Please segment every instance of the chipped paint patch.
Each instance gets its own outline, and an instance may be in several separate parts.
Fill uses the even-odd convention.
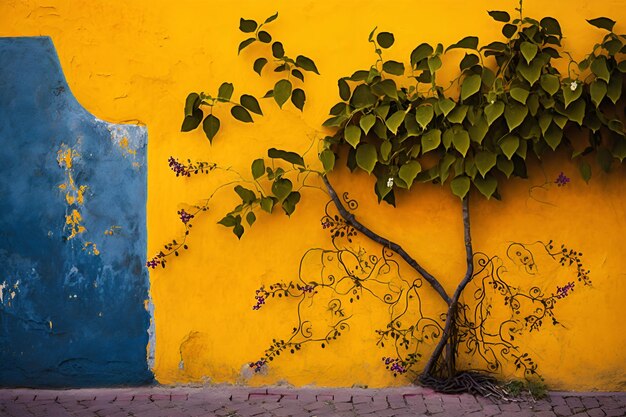
[[[98,249],[96,244],[92,242],[88,241],[84,243],[83,247],[83,251],[87,252],[88,254],[96,256],[100,255],[100,251]]]
[[[104,231],[104,235],[108,236],[112,236],[117,233],[121,230],[121,226],[114,225]]]
[[[142,165],[137,159],[137,152],[146,146],[145,138],[141,135],[136,135],[126,126],[106,126],[111,135],[111,140],[122,153],[125,158],[130,158],[132,161],[131,165],[135,169],[139,169]]]

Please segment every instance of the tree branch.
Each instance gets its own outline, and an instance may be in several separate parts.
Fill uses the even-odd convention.
[[[346,222],[372,240],[390,249],[399,255],[428,282],[448,305],[452,304],[450,298],[443,287],[437,279],[429,273],[413,258],[399,245],[389,240],[378,235],[356,220],[353,214],[346,210],[333,187],[326,176],[322,176],[324,183],[327,188],[331,198],[337,209]]]

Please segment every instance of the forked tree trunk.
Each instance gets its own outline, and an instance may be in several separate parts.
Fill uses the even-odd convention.
[[[441,387],[448,385],[454,389],[458,384],[448,383],[457,377],[456,359],[457,345],[457,319],[459,299],[463,291],[473,276],[473,253],[471,235],[469,207],[469,195],[462,200],[462,215],[464,231],[464,240],[466,256],[466,273],[458,285],[452,297],[448,295],[440,282],[413,258],[399,245],[377,234],[356,220],[353,214],[346,210],[333,187],[325,176],[322,177],[330,196],[338,211],[345,221],[357,230],[374,241],[390,249],[398,254],[427,281],[444,301],[448,307],[444,328],[440,339],[419,378],[420,382],[426,385]]]

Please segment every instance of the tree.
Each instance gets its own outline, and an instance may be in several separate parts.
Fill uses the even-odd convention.
[[[523,297],[541,305],[540,311],[524,318],[531,331],[539,329],[547,318],[558,324],[553,312],[554,304],[572,291],[576,283],[570,282],[549,296],[533,290],[522,294],[500,278],[493,259],[473,251],[470,219],[470,196],[500,199],[499,187],[511,177],[527,178],[527,162],[539,161],[548,153],[568,151],[579,162],[580,172],[586,182],[592,177],[588,159],[595,157],[602,170],[609,172],[616,159],[620,164],[626,155],[626,140],[621,119],[622,85],[626,62],[617,59],[625,51],[624,37],[613,33],[614,20],[603,17],[587,21],[605,32],[604,37],[580,63],[561,48],[562,32],[557,20],[548,16],[538,20],[523,16],[521,1],[518,19],[503,11],[489,11],[489,15],[502,25],[503,40],[479,46],[479,38],[470,35],[447,47],[422,43],[411,52],[408,69],[403,63],[384,59],[384,51],[395,43],[393,33],[372,31],[369,37],[378,60],[370,67],[338,80],[340,102],[333,106],[324,125],[335,132],[321,141],[318,155],[323,170],[316,170],[306,163],[303,154],[273,148],[268,151],[268,159],[288,164],[277,168],[261,157],[251,164],[252,179],[233,186],[242,202],[219,221],[239,238],[256,220],[255,211],[263,210],[271,214],[279,204],[288,216],[294,212],[302,196],[288,177],[292,173],[303,187],[320,180],[338,214],[325,213],[323,227],[331,229],[333,248],[327,251],[343,266],[353,288],[362,287],[365,281],[355,271],[366,273],[398,264],[385,251],[396,253],[420,278],[403,290],[416,296],[423,280],[431,286],[446,305],[443,324],[436,320],[421,328],[414,322],[403,326],[394,314],[387,329],[380,330],[381,341],[388,340],[407,351],[406,356],[384,359],[386,367],[399,374],[420,362],[419,345],[426,328],[435,328],[436,345],[418,377],[422,383],[446,391],[468,390],[485,394],[493,389],[482,375],[458,371],[456,363],[460,342],[485,343],[485,336],[476,330],[489,316],[480,312],[480,323],[468,316],[469,306],[460,300],[467,285],[487,270],[490,281],[514,312],[519,312],[519,302]],[[396,193],[419,189],[415,183],[439,183],[459,198],[464,232],[466,271],[451,295],[438,279],[397,243],[392,241],[360,222],[351,210],[349,197],[340,197],[331,182],[330,173],[341,158],[352,172],[359,170],[375,175],[374,191],[379,201],[396,206]],[[303,84],[307,73],[319,73],[314,61],[300,54],[294,60],[286,55],[282,43],[274,40],[265,27],[279,16],[275,14],[260,24],[253,20],[241,19],[240,30],[251,35],[239,45],[239,52],[256,41],[270,45],[276,72],[287,74],[265,95],[281,107],[289,101],[302,111],[307,97],[302,87],[293,88],[295,80]],[[189,131],[201,126],[211,143],[219,132],[220,121],[212,112],[214,105],[230,104],[232,117],[244,123],[253,122],[251,113],[263,115],[258,99],[244,93],[237,102],[232,101],[234,86],[223,82],[216,96],[194,93],[187,97],[182,131]],[[263,359],[250,365],[257,371],[285,350],[296,351],[308,340],[323,344],[340,335],[347,323],[338,305],[333,330],[321,338],[293,338],[307,333],[301,321],[289,340],[275,340]],[[256,310],[271,296],[307,297],[327,288],[338,293],[336,280],[278,283],[258,291]],[[590,284],[589,273],[583,266],[581,252],[548,242],[541,246],[550,257],[564,266],[574,265],[579,284]],[[458,77],[445,89],[436,79],[447,50],[464,49]],[[340,239],[352,239],[357,233],[383,246],[381,256],[366,260],[363,255],[341,245]],[[170,165],[178,176],[214,170],[218,166],[202,162],[183,164],[171,158]],[[147,263],[149,267],[165,266],[168,256],[186,247],[186,241],[173,241]],[[513,360],[530,375],[536,374],[536,363],[521,351]],[[194,213],[178,212],[188,235],[193,217],[206,210],[211,198]],[[568,74],[561,74],[552,63],[564,56],[569,57]],[[254,61],[253,68],[260,76],[270,61],[263,56]],[[500,335],[499,345],[510,350],[515,345]],[[357,268],[346,268],[343,255],[351,257]],[[564,174],[555,181],[559,186],[568,183]],[[261,180],[272,189],[265,192]]]

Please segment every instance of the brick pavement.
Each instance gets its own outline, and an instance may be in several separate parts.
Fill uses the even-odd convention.
[[[157,417],[259,417],[318,416],[348,417],[355,416],[401,417],[416,416],[467,417],[497,416],[516,417],[599,417],[626,416],[626,393],[582,393],[552,392],[547,399],[537,401],[525,400],[506,402],[494,402],[489,399],[467,395],[443,395],[421,387],[411,387],[380,389],[334,389],[312,388],[292,389],[280,387],[259,388],[227,386],[193,387],[186,386],[176,387],[155,386],[132,388],[55,390],[13,389],[0,389],[0,416],[17,417],[30,416],[53,417],[71,416],[120,417],[134,416]]]

